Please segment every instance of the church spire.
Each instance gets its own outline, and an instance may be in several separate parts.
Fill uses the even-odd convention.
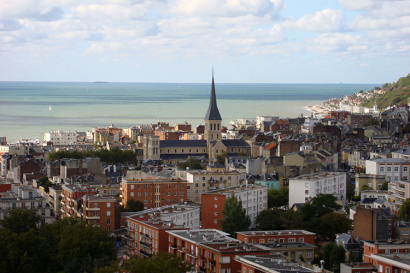
[[[204,120],[222,120],[222,119],[217,106],[215,91],[214,76],[214,72],[212,68],[212,83],[211,90],[209,107],[205,116]]]

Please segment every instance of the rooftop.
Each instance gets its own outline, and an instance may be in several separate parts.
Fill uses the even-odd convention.
[[[303,230],[274,230],[272,231],[247,231],[237,232],[237,234],[240,234],[246,236],[263,236],[282,235],[315,235],[315,233]]]
[[[242,263],[249,265],[263,272],[269,272],[273,271],[274,272],[287,273],[294,272],[307,273],[314,272],[314,270],[307,268],[301,267],[298,263],[294,262],[289,262],[285,261],[282,257],[275,255],[253,256],[247,255],[245,256],[237,256],[235,259]]]

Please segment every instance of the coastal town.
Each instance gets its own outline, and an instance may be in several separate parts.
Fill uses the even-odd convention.
[[[204,109],[204,124],[198,125],[161,122],[118,129],[114,124],[84,132],[60,130],[44,132],[43,141],[24,139],[9,144],[5,136],[0,137],[0,228],[5,230],[14,211],[31,211],[38,217],[34,230],[60,223],[75,226],[76,220],[86,227],[96,228],[108,236],[113,252],[99,252],[96,240],[91,250],[73,258],[73,251],[65,256],[59,252],[60,258],[54,267],[40,272],[127,272],[122,265],[133,259],[155,260],[159,257],[179,258],[178,272],[235,273],[288,272],[397,273],[410,272],[410,141],[409,104],[398,104],[382,109],[362,106],[362,101],[386,93],[383,88],[329,100],[320,105],[310,106],[311,115],[288,118],[276,116],[256,116],[255,120],[240,119],[224,122],[217,105],[217,85],[212,77],[208,110]],[[13,263],[23,263],[10,258],[11,250],[0,250],[4,258],[2,267],[14,272]],[[11,231],[3,231],[3,243],[14,238]],[[85,236],[71,240],[72,244],[89,240]]]

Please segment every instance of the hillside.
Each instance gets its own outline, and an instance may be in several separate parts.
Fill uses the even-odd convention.
[[[376,103],[379,109],[384,109],[390,106],[401,104],[405,104],[410,103],[410,73],[405,77],[401,77],[397,82],[393,83],[388,83],[384,84],[381,90],[385,94],[380,94],[369,99],[365,99],[361,104],[362,106],[369,107],[373,107]]]

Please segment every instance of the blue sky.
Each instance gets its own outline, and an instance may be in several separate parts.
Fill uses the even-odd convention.
[[[103,80],[117,82],[209,82],[212,65],[215,69],[216,82],[241,83],[377,83],[392,82],[410,73],[410,1],[386,0],[194,0],[103,0],[99,1],[79,0],[0,0],[0,81],[96,81]]]

